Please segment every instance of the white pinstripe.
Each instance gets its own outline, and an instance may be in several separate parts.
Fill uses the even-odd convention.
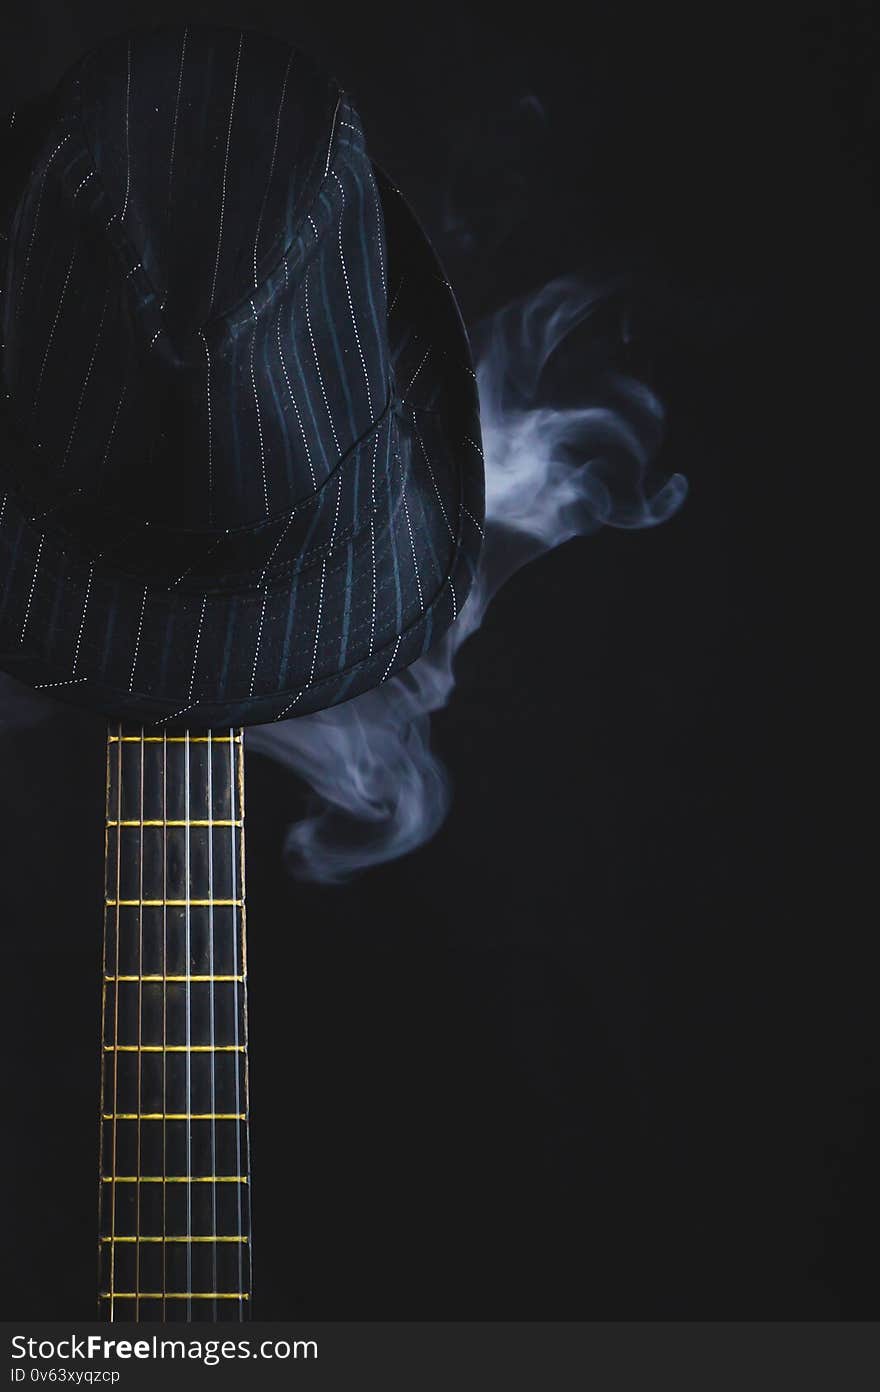
[[[414,570],[420,602],[420,612],[424,611],[424,602],[418,565],[417,554],[411,522],[410,514],[406,497],[405,482],[402,491],[402,497],[411,547],[413,560]]]
[[[296,515],[296,509],[290,515],[285,525],[274,544],[261,573],[258,585],[262,586],[275,555],[286,536],[293,522]]]
[[[332,554],[338,524],[340,508],[342,485],[342,472],[341,469],[337,471],[338,483],[334,519],[328,549],[328,555]]]
[[[224,539],[223,534],[214,540],[203,554],[201,558],[202,562],[206,562],[209,557],[213,555]],[[183,571],[167,588],[169,592],[175,588],[195,569],[195,562],[194,562]],[[229,529],[225,529],[227,534]]]
[[[261,643],[265,617],[265,613],[268,599],[268,591],[265,591],[263,597],[256,646],[249,692],[249,696],[253,697],[254,691],[258,659]]]
[[[20,283],[16,303],[16,315],[19,314],[22,295],[27,278],[32,250],[35,238],[45,185],[49,170],[56,156],[63,147],[71,138],[71,133],[67,133],[55,148],[47,161],[40,185],[35,213]]]
[[[297,695],[274,719],[278,720],[282,719],[297,703],[303,694],[302,689]]]
[[[93,351],[84,377],[67,444],[61,464],[61,471],[66,465],[75,435],[85,395],[94,365],[101,337],[109,296],[109,285],[105,297]]]
[[[258,248],[262,222],[275,168],[280,130],[280,126],[289,73],[294,55],[291,51],[286,66],[276,120],[274,141],[269,173],[266,187],[260,209],[255,238],[253,256],[254,288],[258,288],[258,274],[257,270]]]
[[[341,95],[337,100],[332,122],[325,166],[324,176],[326,179],[330,164],[333,140],[335,132],[337,117],[341,100]]]
[[[377,584],[375,538],[375,520],[371,517],[370,526],[371,546],[372,584],[372,604],[371,625],[369,647],[369,656],[372,656],[374,644],[377,602]],[[376,467],[379,439],[378,432],[375,439],[372,466],[371,490],[372,506],[374,513],[376,506]]]
[[[310,268],[306,275],[305,288],[305,305],[307,325],[320,387],[338,454],[342,452],[336,432],[326,392],[318,358],[316,345],[312,329],[309,306],[309,278],[311,273]]]
[[[110,452],[120,412],[127,389],[127,383],[124,382],[113,420],[107,444],[102,461],[102,469],[106,467]]]
[[[381,679],[383,683],[387,679],[396,659],[401,641],[401,635],[398,635],[394,650],[391,658]]]
[[[81,619],[76,642],[75,650],[71,672],[71,678],[75,678],[81,642],[83,634],[90,593],[94,571],[94,562],[90,566]]]
[[[188,694],[188,699],[192,699],[197,664],[200,642],[203,626],[207,601],[206,594],[202,599],[201,609],[195,642],[193,659]]]
[[[146,585],[144,589],[133,657],[131,668],[130,677],[129,693],[133,692],[135,670],[137,661],[148,591],[148,587]]]
[[[367,368],[356,319],[349,280],[342,245],[342,218],[338,224],[338,245],[340,258],[346,289],[352,323],[365,381],[369,409],[371,420],[373,415],[372,399]],[[343,186],[338,176],[334,171],[334,178],[339,189],[342,200],[342,209],[343,215],[345,208],[345,195]]]
[[[388,310],[389,315],[393,312],[398,302],[406,277],[404,272],[402,275],[396,291]]]
[[[384,261],[383,239],[382,235],[383,221],[380,209],[378,192],[375,179],[371,179],[370,183],[372,195],[376,213],[378,254],[379,265],[383,294],[387,305],[387,288]]]
[[[376,503],[376,470],[377,456],[379,441],[379,434],[377,430],[374,443],[374,449],[372,463],[371,490],[372,507],[375,511]]]
[[[130,191],[130,102],[131,80],[131,40],[129,39],[127,50],[127,72],[126,95],[125,124],[126,168],[126,181],[124,199],[121,215],[122,221],[126,217]]]
[[[255,327],[251,337],[250,368],[259,438],[262,480],[266,515],[270,514],[267,480],[265,450],[259,397],[256,380],[254,359],[256,334],[257,313],[252,299],[250,305]]]
[[[81,485],[65,493],[63,500],[55,503],[49,507],[29,516],[27,521],[31,524],[51,516],[59,510],[66,502],[82,493],[83,489]]]
[[[404,393],[404,397],[408,396],[431,351],[431,347],[430,344],[419,364],[409,384]]]
[[[197,707],[200,702],[194,702],[170,715],[153,722],[154,725],[159,725],[171,722],[180,716]]]
[[[93,170],[86,174],[77,186],[73,195],[74,200],[76,199],[83,188],[91,179],[95,177],[95,171]]]
[[[320,635],[322,615],[323,597],[326,569],[327,562],[325,558],[322,562],[321,578],[320,582],[318,610],[314,645],[308,685],[312,685],[316,666],[318,646]]]
[[[278,350],[284,376],[291,402],[294,408],[302,437],[311,476],[313,488],[317,488],[316,478],[305,430],[298,406],[293,393],[283,354],[280,329],[280,312],[276,321]],[[285,261],[285,276],[286,274],[286,259]]]
[[[370,525],[372,569],[372,606],[370,635],[368,655],[372,657],[374,645],[377,602],[377,586],[375,540],[375,521],[371,518]]]
[[[208,488],[209,510],[209,522],[213,516],[213,451],[212,428],[211,387],[211,358],[206,338],[204,332],[200,331],[207,361],[206,380],[207,410],[208,442]]]
[[[241,55],[244,36],[243,31],[240,35],[235,68],[226,144],[221,190],[221,200],[217,249],[210,301],[210,308],[213,309],[221,252],[225,211],[229,155]]]
[[[413,426],[423,454],[448,532],[451,538],[455,541],[455,534],[450,524],[429,457],[416,421],[413,416]]]
[[[169,163],[168,200],[170,205],[176,145],[176,134],[182,88],[183,73],[188,32],[188,28],[185,28],[182,42],[178,78],[178,82],[172,129]]]
[[[79,249],[75,248],[68,266],[57,310],[47,342],[38,379],[37,386],[32,406],[36,407],[41,389],[46,366],[48,358],[61,313],[74,262]]]
[[[44,542],[44,535],[41,535],[36,557],[25,613],[19,640],[20,646],[23,642],[25,633],[29,619],[30,611],[34,593],[38,569]]]

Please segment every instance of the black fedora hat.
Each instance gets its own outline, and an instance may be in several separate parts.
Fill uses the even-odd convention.
[[[477,394],[465,333],[450,286],[413,214],[367,156],[361,124],[348,96],[281,39],[207,26],[134,32],[108,41],[82,59],[52,94],[13,116],[3,137],[0,458],[0,668],[32,685],[124,720],[217,725],[261,722],[324,708],[376,685],[420,656],[456,618],[472,580],[481,538],[483,483]]]

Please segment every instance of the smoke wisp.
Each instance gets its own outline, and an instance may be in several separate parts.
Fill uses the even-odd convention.
[[[647,488],[647,472],[662,438],[663,411],[649,387],[631,377],[605,373],[593,396],[579,406],[559,406],[542,399],[545,368],[606,297],[571,279],[562,279],[496,315],[477,335],[476,362],[481,405],[486,481],[486,536],[478,576],[458,620],[430,653],[377,689],[324,712],[247,730],[248,747],[277,759],[295,772],[310,789],[306,813],[288,831],[284,847],[289,868],[296,877],[330,884],[411,852],[431,838],[443,823],[452,800],[449,775],[431,748],[431,714],[449,703],[455,686],[454,665],[458,649],[479,627],[494,595],[509,577],[529,561],[575,537],[587,535],[600,527],[643,528],[663,522],[679,508],[687,492],[686,480],[676,473],[653,493]]]

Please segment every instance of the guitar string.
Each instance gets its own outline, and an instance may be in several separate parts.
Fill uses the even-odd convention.
[[[230,806],[232,810],[230,818],[231,853],[232,867],[233,964],[234,1027],[235,1111],[237,1117],[241,1115],[240,1082],[239,1023],[239,1003],[238,982],[239,968],[238,935],[239,928],[237,903],[238,893],[235,835],[236,812],[241,798],[241,807],[238,813],[242,821],[242,836],[243,832],[243,791],[237,788],[234,753],[235,747],[233,739],[234,730],[230,728],[229,737]],[[242,1183],[236,1185],[237,1238],[238,1264],[239,1320],[243,1322],[243,1262]],[[241,1179],[241,1121],[236,1121],[236,1173]]]
[[[213,840],[213,819],[214,815],[212,758],[213,754],[212,734],[209,729],[207,747],[207,802],[206,817],[208,821],[207,832],[209,920],[209,1041],[212,1051],[210,1055],[211,1171],[212,1176],[217,1176],[216,1141],[216,1090],[215,1067],[215,982],[214,909]],[[214,1180],[211,1187],[212,1217],[212,1236],[215,1240],[212,1244],[212,1291],[217,1292],[217,1186]],[[212,1304],[214,1319],[218,1318],[217,1301],[215,1297]]]
[[[144,888],[144,728],[142,724],[140,734],[139,757],[139,799],[138,940],[137,1028],[138,1051],[137,1076],[136,1169],[137,1180],[135,1191],[135,1323],[140,1321],[141,1202],[141,1147],[142,1143],[141,1122],[142,1103],[143,985],[143,910]]]
[[[250,1185],[251,1161],[250,1157],[249,1100],[249,1063],[248,1038],[246,915],[244,812],[244,733],[242,728],[238,750],[240,814],[239,858],[240,894],[242,906],[241,927],[242,1021],[242,1034],[244,1082],[243,1112],[246,1118],[244,1135],[245,1163],[244,1173],[248,1178],[248,1191],[246,1197],[248,1286],[252,1288],[253,1276],[252,1237]],[[234,732],[230,729],[230,738]]]
[[[104,1046],[107,1042],[106,1031],[108,968],[108,936],[107,911],[105,905],[102,938],[101,1046],[100,1051],[99,1165],[98,1202],[98,1317],[101,1317],[101,1295],[104,1290],[104,1256],[108,1245],[102,1240],[106,1211],[104,1192],[104,1180],[106,1155],[104,1118],[106,1111],[106,1054]],[[112,758],[112,746],[108,737],[107,742],[105,785],[105,901],[109,896],[108,878],[110,862],[109,847],[110,829]]]
[[[121,876],[121,838],[120,827],[122,819],[122,723],[118,724],[117,766],[116,888],[115,901],[115,955],[114,1012],[113,1093],[111,1207],[110,1302],[110,1322],[115,1322],[115,1284],[117,1184],[117,1138],[119,1043],[120,920]]]
[[[186,1207],[187,1213],[186,1242],[187,1294],[187,1323],[192,1321],[192,1202],[192,1134],[190,1117],[192,1112],[191,1043],[191,979],[192,974],[190,904],[191,889],[190,842],[190,754],[189,731],[188,726],[185,732],[185,814],[185,966],[186,1054],[186,1117],[185,1125],[187,1160]]]
[[[164,1324],[167,1311],[167,1201],[167,1126],[166,1115],[168,1111],[167,1066],[167,995],[168,989],[167,948],[167,840],[168,836],[167,797],[167,731],[163,731],[162,792],[163,824],[162,847],[162,898],[163,902],[162,915],[162,1085],[161,1093],[162,1113],[162,1250],[162,1320]]]

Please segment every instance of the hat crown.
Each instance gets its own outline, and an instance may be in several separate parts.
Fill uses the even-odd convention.
[[[34,447],[34,473],[51,495],[80,493],[152,525],[221,532],[282,516],[318,491],[387,410],[390,388],[382,215],[359,121],[347,97],[290,46],[252,33],[198,28],[160,30],[116,38],[87,56],[60,86],[12,222],[4,298],[3,375],[8,404],[24,438]]]

